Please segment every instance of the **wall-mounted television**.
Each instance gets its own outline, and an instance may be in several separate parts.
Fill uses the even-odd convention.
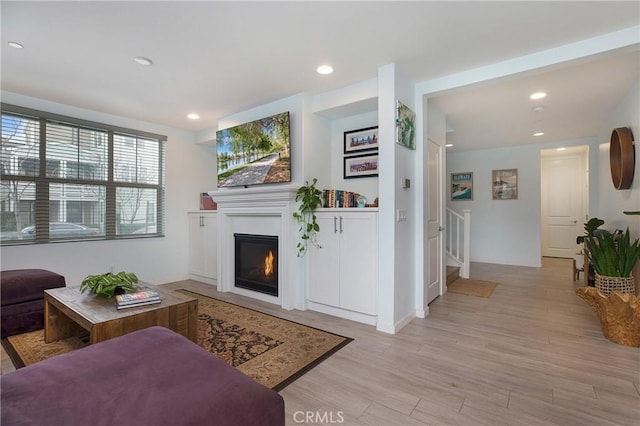
[[[216,136],[217,168],[218,188],[224,187],[251,186],[255,185],[287,182],[291,182],[290,127],[289,111],[278,114],[233,127],[217,131]]]

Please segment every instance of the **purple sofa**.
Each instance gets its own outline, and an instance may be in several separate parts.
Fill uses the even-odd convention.
[[[278,393],[260,384],[184,337],[166,328],[151,327],[45,360],[0,376],[1,396],[1,424],[6,425],[93,425],[215,425],[219,426],[256,425],[285,425],[284,400]]]
[[[2,338],[44,328],[44,290],[59,287],[65,287],[65,277],[56,273],[41,269],[21,269],[0,271],[0,325]]]

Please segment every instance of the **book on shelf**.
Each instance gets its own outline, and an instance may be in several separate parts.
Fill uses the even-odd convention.
[[[158,297],[159,298],[155,298],[143,301],[139,301],[129,302],[124,304],[120,304],[116,303],[116,307],[118,310],[123,309],[143,306],[148,305],[157,304],[161,303],[162,299]]]
[[[342,208],[357,207],[357,199],[360,194],[354,192],[341,190],[329,189],[322,190],[323,207],[328,208]]]

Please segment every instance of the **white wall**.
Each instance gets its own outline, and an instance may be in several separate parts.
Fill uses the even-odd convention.
[[[207,147],[195,144],[195,135],[191,132],[128,118],[109,115],[2,91],[2,102],[54,113],[123,127],[166,135],[168,139],[166,146],[166,236],[162,238],[153,238],[129,240],[95,241],[75,243],[57,243],[2,247],[0,256],[2,269],[42,268],[52,270],[65,276],[68,286],[77,286],[86,275],[107,272],[112,265],[116,271],[124,270],[135,272],[141,280],[157,284],[186,279],[188,275],[188,232],[187,211],[199,209],[199,193],[209,190],[215,183],[216,176],[215,157]]]
[[[378,117],[377,112],[374,111],[334,120],[331,123],[331,189],[340,189],[348,191],[356,192],[363,195],[367,198],[367,202],[372,203],[378,195],[378,177],[372,177],[344,179],[344,132],[370,127],[377,126],[377,121]]]
[[[489,263],[528,266],[541,266],[541,248],[540,244],[541,226],[541,205],[540,150],[564,146],[589,145],[592,151],[595,146],[593,137],[582,139],[544,144],[524,145],[509,148],[453,153],[447,154],[447,206],[459,213],[464,209],[472,210],[471,229],[471,261]],[[492,200],[491,189],[491,170],[518,168],[518,200]],[[473,172],[473,201],[451,201],[451,173]],[[590,164],[590,171],[595,168]]]
[[[416,210],[416,199],[415,186],[408,190],[401,189],[401,180],[407,178],[416,183],[416,152],[396,144],[396,101],[401,101],[416,112],[414,85],[401,75],[395,64],[389,64],[379,68],[378,77],[379,172],[379,269],[378,318],[377,329],[389,333],[395,333],[415,317],[415,288],[416,218],[413,214]],[[397,210],[404,210],[408,220],[401,222],[396,221]],[[422,143],[420,134],[416,136],[416,144]]]
[[[625,229],[629,227],[632,238],[640,238],[640,216],[623,215],[623,211],[640,211],[640,106],[640,83],[637,83],[629,92],[625,98],[617,108],[613,110],[606,124],[601,130],[597,139],[599,144],[598,156],[599,160],[598,173],[598,182],[599,200],[597,208],[592,215],[605,220],[604,229]],[[634,177],[631,188],[627,190],[616,190],[612,182],[609,163],[609,143],[612,130],[619,127],[630,127],[635,140],[635,152],[636,163]]]
[[[416,264],[416,222],[423,219],[415,216],[417,203],[416,188],[417,175],[416,171],[418,151],[414,149],[410,149],[396,143],[395,136],[393,142],[395,150],[395,167],[394,190],[396,210],[405,210],[407,220],[402,222],[395,221],[396,231],[395,248],[396,254],[395,267],[395,318],[396,332],[415,317],[415,301],[416,293],[415,284],[416,276],[415,272]],[[406,77],[401,68],[397,66],[395,82],[396,98],[393,106],[397,108],[397,99],[416,113],[415,85]],[[415,146],[423,144],[421,135],[415,134]],[[402,188],[402,183],[406,178],[413,184],[408,188]],[[394,114],[393,123],[395,128],[396,115]],[[417,115],[415,120],[420,120]]]

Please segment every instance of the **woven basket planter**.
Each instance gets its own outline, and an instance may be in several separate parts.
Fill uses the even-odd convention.
[[[595,280],[595,287],[607,298],[611,293],[616,292],[627,294],[635,294],[635,282],[633,277],[615,277],[603,276],[596,273]]]

